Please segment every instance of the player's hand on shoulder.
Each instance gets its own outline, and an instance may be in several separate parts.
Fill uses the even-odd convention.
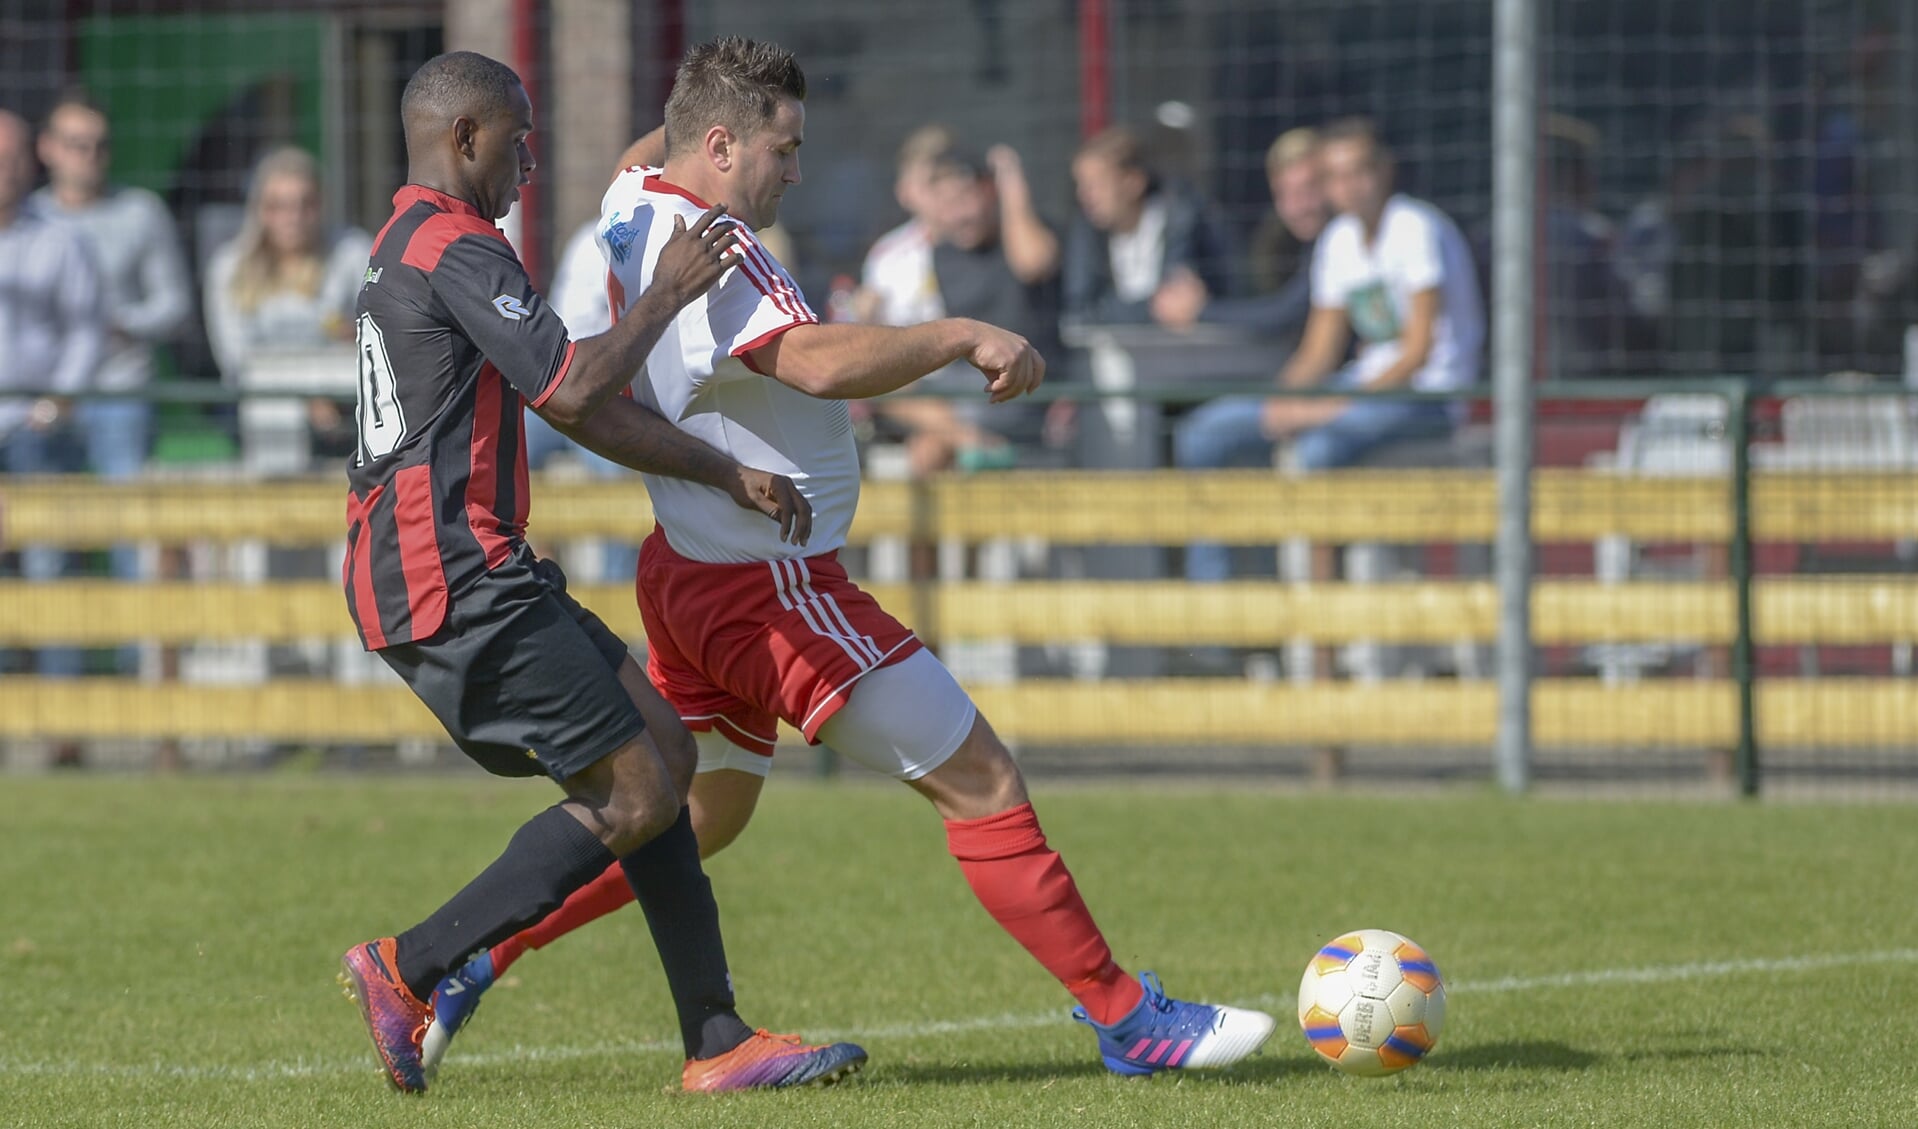
[[[780,524],[781,542],[803,547],[809,541],[813,524],[813,510],[810,502],[789,477],[741,466],[731,492],[734,502],[744,508],[760,512]]]
[[[680,308],[707,292],[736,261],[735,249],[740,239],[736,223],[726,218],[726,204],[720,203],[709,208],[689,227],[681,216],[674,215],[672,233],[662,248],[655,267],[651,289],[661,291],[661,296],[671,300],[676,308]]]
[[[1023,336],[983,323],[975,323],[978,334],[966,359],[987,377],[987,389],[991,403],[1003,403],[1029,393],[1042,383],[1047,365],[1038,352]]]

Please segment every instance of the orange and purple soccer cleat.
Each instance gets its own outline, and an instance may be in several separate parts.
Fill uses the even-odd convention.
[[[398,975],[396,941],[390,937],[356,945],[344,954],[338,979],[348,998],[359,1004],[375,1049],[390,1084],[404,1093],[423,1093],[428,1086],[421,1058],[421,1042],[432,1019],[432,1007],[419,1001]]]
[[[760,1029],[738,1046],[715,1058],[688,1060],[683,1068],[682,1087],[685,1092],[719,1092],[829,1085],[857,1072],[868,1058],[864,1049],[854,1044],[804,1045],[798,1035],[778,1035]]]

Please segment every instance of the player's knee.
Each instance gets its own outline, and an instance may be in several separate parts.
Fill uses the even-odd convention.
[[[684,725],[676,724],[655,726],[651,732],[654,745],[681,800],[686,798],[697,770],[698,750],[694,736]]]
[[[678,818],[678,805],[675,799],[668,797],[617,795],[600,811],[606,830],[603,840],[615,856],[623,857],[670,829]]]
[[[981,801],[995,813],[1015,807],[1027,801],[1026,788],[1022,773],[1010,753],[981,719],[984,736],[981,749],[978,755],[981,781],[979,791]]]
[[[981,818],[1011,809],[1027,801],[1025,782],[1016,762],[982,716],[976,719],[973,729],[952,756],[931,773],[914,783],[914,787],[930,798],[943,817],[950,819]]]

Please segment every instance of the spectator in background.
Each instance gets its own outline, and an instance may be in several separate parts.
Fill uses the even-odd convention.
[[[148,190],[109,183],[111,131],[104,112],[80,92],[66,94],[49,114],[38,141],[38,153],[49,174],[49,185],[34,194],[30,206],[76,227],[87,236],[101,274],[109,335],[107,352],[92,382],[102,392],[142,392],[153,376],[153,347],[173,336],[191,315],[191,283],[172,218],[158,196]],[[141,472],[150,446],[152,407],[145,399],[83,400],[74,411],[90,470],[109,480],[133,479]],[[114,575],[124,579],[137,574],[133,549],[116,549]]]
[[[1700,138],[1689,146],[1683,177],[1674,189],[1669,214],[1671,251],[1669,319],[1666,328],[1670,366],[1687,375],[1749,374],[1765,372],[1789,361],[1789,330],[1794,326],[1783,310],[1800,291],[1804,257],[1789,250],[1800,246],[1801,205],[1780,199],[1772,184],[1772,135],[1766,120],[1757,114],[1730,113],[1705,122]]]
[[[1544,191],[1544,248],[1548,289],[1546,295],[1546,346],[1552,376],[1565,377],[1630,374],[1630,353],[1649,344],[1636,330],[1624,271],[1616,255],[1617,234],[1611,222],[1593,208],[1598,131],[1583,121],[1554,113],[1545,120],[1542,139],[1547,169]]]
[[[903,189],[922,211],[919,220],[930,237],[931,293],[905,283],[864,301],[877,318],[907,318],[937,308],[946,316],[980,319],[1025,336],[1044,357],[1059,357],[1059,241],[1035,209],[1020,159],[1009,146],[995,146],[983,160],[966,151],[938,145],[936,134],[921,136],[924,181]],[[968,471],[1000,469],[1017,464],[1019,445],[1036,445],[1043,437],[1045,411],[1031,402],[989,405],[977,400],[977,374],[969,366],[956,365],[927,376],[897,394],[874,402],[875,411],[906,432],[911,471],[918,477],[953,468]],[[910,393],[931,389],[968,394],[960,399],[913,397]],[[896,259],[888,277],[904,277]]]
[[[1068,236],[1063,279],[1065,315],[1090,324],[1144,324],[1153,320],[1152,298],[1176,271],[1187,270],[1201,282],[1210,296],[1227,290],[1227,258],[1221,233],[1205,202],[1187,187],[1164,181],[1152,172],[1136,135],[1114,127],[1084,142],[1071,164],[1080,213]]]
[[[317,161],[303,150],[289,147],[273,150],[258,164],[250,183],[240,235],[214,253],[208,265],[204,301],[208,337],[225,381],[237,383],[249,363],[265,351],[310,349],[352,342],[358,293],[364,280],[372,240],[363,230],[348,228],[329,231],[323,225],[323,206]],[[308,404],[317,455],[342,456],[352,451],[356,441],[350,406],[323,399]]]
[[[1285,388],[1313,388],[1325,383],[1359,392],[1402,388],[1439,392],[1467,387],[1477,380],[1485,322],[1470,251],[1454,223],[1431,204],[1392,191],[1393,158],[1366,121],[1337,123],[1323,135],[1327,192],[1339,214],[1317,242],[1312,261],[1312,309],[1301,345],[1279,376]],[[1207,403],[1182,422],[1175,436],[1175,462],[1188,469],[1269,463],[1274,440],[1290,440],[1297,469],[1315,471],[1351,465],[1373,449],[1403,438],[1445,433],[1456,418],[1450,404],[1382,399],[1233,397]],[[1187,577],[1203,581],[1225,579],[1230,563],[1223,545],[1193,545],[1187,553]],[[1353,332],[1361,342],[1356,362],[1338,369]]]
[[[1154,320],[1168,328],[1184,330],[1197,322],[1236,325],[1273,337],[1296,339],[1303,329],[1311,308],[1310,262],[1314,245],[1333,215],[1324,191],[1318,134],[1307,127],[1284,132],[1267,151],[1266,170],[1274,211],[1254,239],[1253,276],[1258,295],[1243,298],[1213,297],[1199,276],[1186,266],[1176,267],[1151,301]]]
[[[932,251],[936,238],[932,217],[932,180],[938,158],[956,146],[952,132],[942,125],[930,124],[913,131],[900,146],[894,196],[908,219],[883,235],[874,243],[865,260],[853,311],[860,322],[893,326],[911,326],[946,317],[933,270]]]
[[[111,126],[104,112],[81,91],[66,93],[48,115],[38,141],[38,153],[49,175],[49,184],[34,194],[28,206],[83,232],[100,269],[108,336],[106,352],[91,384],[97,391],[130,394],[144,392],[153,378],[155,346],[172,337],[191,314],[191,283],[172,218],[158,196],[148,190],[109,183]],[[88,470],[111,482],[136,479],[144,468],[151,444],[153,408],[146,398],[84,399],[74,408],[74,424]],[[139,578],[139,548],[117,544],[109,554],[111,576],[123,581]],[[138,666],[138,648],[128,646],[115,653],[119,673],[132,673]]]
[[[0,109],[0,344],[0,454],[10,475],[80,471],[85,452],[72,428],[72,399],[86,392],[105,352],[107,305],[100,274],[80,229],[26,207],[35,172],[31,150],[31,131],[24,118]],[[63,570],[65,554],[60,548],[28,545],[21,551],[21,570],[30,581],[55,580]],[[42,676],[71,677],[81,672],[81,653],[75,649],[41,651],[38,668]]]
[[[851,318],[864,323],[904,327],[936,320],[947,315],[933,267],[933,248],[939,240],[934,211],[933,181],[940,162],[957,144],[952,132],[940,124],[927,124],[909,134],[899,149],[894,190],[897,201],[908,219],[879,237],[868,252],[851,306]],[[909,388],[902,393],[852,405],[857,419],[867,412],[903,434],[912,477],[921,477],[952,467],[959,451],[987,452],[998,442],[965,422],[951,402],[914,397]]]

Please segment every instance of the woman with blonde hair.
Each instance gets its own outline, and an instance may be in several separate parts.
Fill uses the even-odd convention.
[[[319,166],[313,155],[292,146],[270,151],[257,166],[250,182],[241,233],[211,256],[203,295],[209,339],[225,382],[235,384],[252,361],[262,352],[311,349],[352,340],[355,305],[371,248],[371,237],[355,227],[328,231],[324,226]],[[318,450],[330,453],[351,449],[350,423],[333,402],[318,399],[309,406]]]

